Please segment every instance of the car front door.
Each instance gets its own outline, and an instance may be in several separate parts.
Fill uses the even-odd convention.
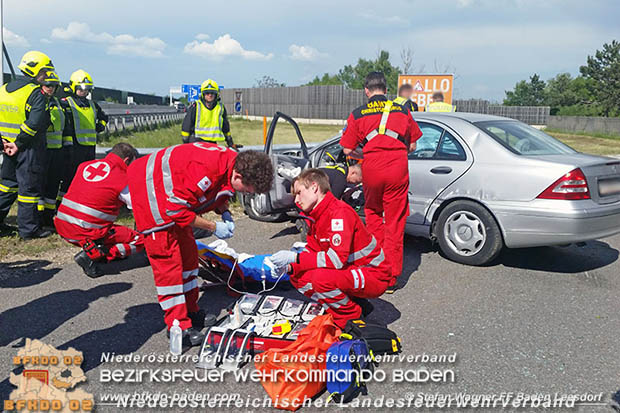
[[[472,165],[473,157],[466,145],[461,141],[457,134],[443,125],[421,120],[417,122],[423,134],[417,142],[416,151],[409,153],[409,177],[410,181],[409,194],[410,216],[407,221],[409,225],[419,225],[428,226],[430,217],[426,217],[428,209],[437,196],[449,185],[461,176]]]
[[[294,208],[294,198],[291,194],[291,182],[299,173],[309,165],[308,149],[297,124],[292,118],[280,112],[276,112],[267,133],[264,150],[271,158],[274,169],[274,182],[270,191],[265,194],[259,194],[249,197],[243,202],[250,202],[254,213],[262,215],[275,214],[288,211]],[[274,146],[277,141],[278,146]]]

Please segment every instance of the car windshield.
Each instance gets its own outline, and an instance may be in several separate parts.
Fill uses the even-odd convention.
[[[516,154],[528,156],[543,155],[574,154],[576,151],[552,137],[537,129],[517,121],[505,120],[507,121],[487,121],[473,123],[479,128],[483,130],[495,140]]]

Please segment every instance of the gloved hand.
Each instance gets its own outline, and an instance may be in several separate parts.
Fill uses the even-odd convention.
[[[297,253],[293,251],[287,250],[282,250],[273,254],[269,258],[274,265],[278,268],[286,267],[289,264],[295,263],[297,259]]]
[[[216,222],[215,236],[221,239],[225,239],[229,238],[233,236],[233,232],[230,228],[226,222]]]
[[[227,224],[231,232],[234,232],[235,226],[232,216],[230,212],[231,211],[224,211],[221,216],[222,216],[223,221]]]

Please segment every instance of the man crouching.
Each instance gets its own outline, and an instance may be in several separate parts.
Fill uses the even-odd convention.
[[[331,193],[327,174],[317,169],[309,169],[302,172],[293,182],[293,192],[296,204],[308,218],[310,228],[307,239],[307,245],[303,252],[299,253],[283,250],[271,255],[271,261],[278,267],[287,266],[291,282],[301,293],[321,303],[334,318],[335,323],[343,328],[347,320],[355,319],[372,311],[372,306],[365,298],[377,298],[384,293],[391,278],[389,266],[385,260],[383,251],[374,238],[367,230],[356,212],[346,203],[335,198]]]

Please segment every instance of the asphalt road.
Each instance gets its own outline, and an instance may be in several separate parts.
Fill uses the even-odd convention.
[[[618,259],[619,235],[604,240],[588,242],[585,246],[555,247],[505,251],[495,265],[480,268],[464,266],[447,261],[424,239],[406,238],[405,286],[394,294],[374,300],[375,310],[369,320],[389,325],[402,339],[405,355],[418,356],[417,362],[382,363],[379,368],[386,373],[386,381],[369,383],[369,395],[359,399],[373,401],[390,398],[420,399],[420,394],[492,394],[513,393],[513,399],[521,392],[526,395],[589,394],[604,405],[583,405],[574,409],[560,408],[553,411],[611,411],[606,404],[612,394],[620,389],[620,358],[618,354],[620,339],[620,264]],[[36,338],[60,348],[72,347],[84,353],[85,361],[82,367],[89,380],[79,387],[94,395],[97,403],[104,394],[143,392],[238,394],[243,401],[250,397],[264,398],[265,392],[259,383],[238,383],[230,376],[222,383],[152,383],[102,383],[100,375],[107,369],[162,368],[158,363],[114,363],[101,361],[101,353],[149,355],[166,354],[168,345],[161,311],[157,303],[151,272],[144,256],[114,264],[108,271],[117,272],[96,280],[88,279],[74,263],[59,269],[34,258],[19,275],[0,274],[0,397],[5,400],[12,388],[7,379],[12,368],[11,361],[25,337]],[[270,224],[256,222],[245,217],[237,219],[236,236],[229,242],[238,252],[265,253],[288,247],[299,237],[291,223]],[[395,383],[391,376],[398,369],[415,371],[423,368],[454,372],[454,380],[437,383]],[[234,301],[220,286],[206,291],[199,300],[202,307],[217,313]],[[455,355],[455,363],[434,363],[423,361],[423,355]],[[98,404],[97,412],[119,412],[118,407]],[[269,411],[261,407],[237,408],[210,410]],[[349,411],[353,409],[331,406],[328,410]],[[539,411],[527,405],[517,411]],[[283,295],[296,296],[296,291],[284,290]],[[193,411],[173,407],[164,411]],[[308,407],[301,411],[318,411],[323,409]],[[191,368],[191,363],[170,366]],[[383,411],[388,409],[375,407],[369,410]],[[124,411],[149,411],[128,408]]]

